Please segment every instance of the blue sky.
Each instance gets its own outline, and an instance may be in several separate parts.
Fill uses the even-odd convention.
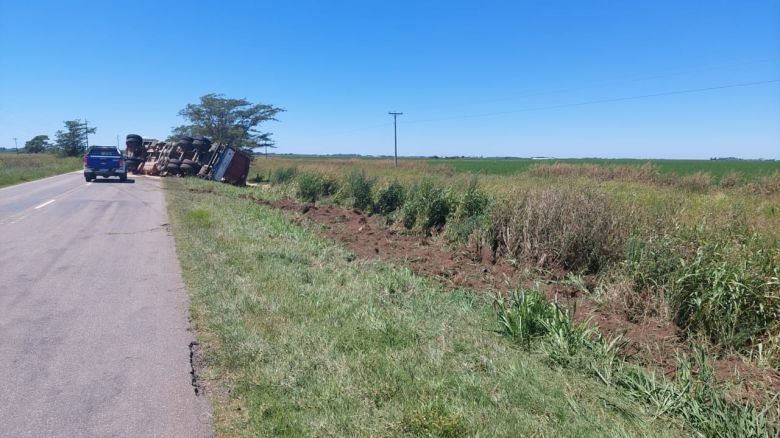
[[[38,134],[53,135],[65,119],[86,118],[98,127],[93,143],[112,144],[129,132],[163,138],[182,121],[177,111],[207,93],[214,92],[284,107],[280,122],[267,124],[282,152],[392,154],[392,120],[387,111],[404,111],[399,120],[399,150],[402,155],[435,155],[678,158],[722,156],[780,158],[780,82],[616,101],[608,100],[780,79],[780,1],[524,1],[270,2],[218,1],[49,2],[0,0],[0,146],[13,146],[13,136],[21,143]],[[570,105],[605,100],[610,102]]]

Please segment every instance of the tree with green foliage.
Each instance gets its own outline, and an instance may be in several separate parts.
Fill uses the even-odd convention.
[[[201,97],[199,104],[189,104],[178,113],[190,123],[173,128],[173,132],[169,139],[176,140],[184,136],[206,136],[216,143],[223,143],[250,150],[272,142],[270,138],[271,132],[263,132],[258,129],[261,124],[268,121],[277,121],[275,115],[286,110],[267,104],[254,104],[243,98],[239,99],[226,98],[223,94],[216,94],[212,93]]]
[[[27,153],[40,153],[49,151],[51,149],[52,145],[49,140],[50,140],[48,135],[37,135],[30,140],[26,142],[23,150]]]
[[[57,131],[55,135],[55,150],[60,154],[66,156],[79,156],[85,153],[87,145],[87,135],[96,133],[96,127],[88,127],[86,123],[79,120],[64,121],[66,130]]]

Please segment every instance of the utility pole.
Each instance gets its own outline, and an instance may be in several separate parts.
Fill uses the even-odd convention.
[[[401,112],[388,112],[388,114],[392,115],[394,119],[394,167],[398,168],[397,147],[397,116],[399,115],[403,115],[403,113]]]
[[[18,148],[18,144],[17,140],[18,140],[15,136],[13,139],[15,143],[15,152],[18,154],[19,153]]]

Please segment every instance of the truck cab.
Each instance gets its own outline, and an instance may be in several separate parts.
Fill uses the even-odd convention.
[[[93,180],[98,176],[105,178],[113,176],[119,177],[120,182],[125,182],[127,179],[127,172],[124,158],[116,147],[110,146],[92,146],[88,148],[83,160],[84,172],[85,181],[89,182]]]

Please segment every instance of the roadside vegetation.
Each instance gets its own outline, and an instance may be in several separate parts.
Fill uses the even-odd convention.
[[[2,187],[51,176],[73,171],[80,169],[82,165],[81,160],[75,157],[62,157],[52,154],[28,154],[0,153],[0,187]]]
[[[780,197],[777,172],[753,176],[729,171],[717,179],[704,168],[680,177],[665,174],[650,164],[634,166],[558,163],[542,163],[515,175],[480,175],[418,160],[403,160],[399,169],[382,160],[273,159],[255,159],[253,171],[264,187],[252,189],[214,188],[209,196],[243,199],[246,204],[241,227],[279,215],[255,204],[281,201],[342,207],[328,222],[303,229],[284,223],[314,239],[309,231],[341,222],[337,215],[356,212],[381,218],[381,225],[400,236],[422,236],[481,263],[501,263],[523,272],[525,280],[475,294],[471,300],[479,317],[472,319],[427,295],[423,302],[403,293],[408,286],[376,286],[404,304],[406,317],[426,306],[442,318],[465,318],[475,336],[488,329],[501,333],[511,348],[480,353],[496,361],[498,351],[511,361],[521,360],[518,351],[550,368],[544,372],[573,373],[571,378],[586,385],[596,383],[622,401],[607,404],[626,407],[632,415],[662,419],[677,428],[709,436],[773,436],[779,433],[780,409],[776,403],[780,373]],[[402,272],[416,279],[406,268],[362,261],[346,254],[347,265],[363,272]],[[641,327],[663,327],[668,337],[633,340],[626,333],[637,334]],[[470,293],[422,280],[417,290],[435,290],[435,296]],[[470,422],[464,433],[500,434],[505,430],[489,428],[501,424],[491,417],[487,430]],[[445,323],[428,313],[419,317],[448,326],[436,336],[446,336],[455,320]],[[354,288],[370,302],[374,285],[362,283]],[[343,278],[343,269],[328,264],[326,278]],[[321,269],[326,261],[309,259],[304,265]],[[543,433],[570,434],[554,429],[523,429]],[[466,417],[487,415],[462,407]],[[558,302],[560,292],[579,298]],[[426,429],[411,434],[448,435]],[[453,371],[448,369],[433,379],[443,379]],[[331,264],[342,256],[323,256]],[[275,242],[276,248],[289,248],[288,243]],[[247,280],[259,288],[266,281]],[[642,428],[657,426],[642,419]],[[401,427],[392,433],[407,433],[410,429]],[[406,326],[416,334],[426,330]],[[440,406],[461,406],[450,401]]]
[[[642,390],[662,394],[666,389],[632,385],[633,397],[619,382],[630,379],[611,366],[616,343],[578,332],[579,328],[544,302],[537,303],[544,315],[526,339],[515,313],[516,304],[498,304],[503,298],[443,287],[437,281],[417,276],[406,268],[360,258],[319,237],[311,226],[296,224],[282,212],[247,199],[247,190],[193,179],[169,179],[165,181],[172,224],[185,281],[190,292],[193,326],[201,342],[203,361],[197,375],[214,405],[216,431],[220,435],[496,436],[539,435],[590,436],[678,436],[691,427],[677,404],[671,410],[648,402]],[[361,194],[368,185],[381,194],[371,207],[389,209],[403,198],[398,185],[376,186],[366,174],[348,174],[343,202],[362,203]],[[600,363],[593,367],[603,373],[603,379],[572,364],[585,358],[585,350]],[[456,206],[454,215],[482,207],[479,198],[471,206]],[[569,331],[562,338],[555,341],[557,330]],[[674,385],[659,379],[657,385]],[[426,212],[416,216],[427,221]]]
[[[743,185],[715,186],[693,180],[711,181],[710,175],[700,171],[667,183],[651,165],[632,167],[561,164],[543,164],[517,176],[473,176],[436,168],[425,170],[423,161],[408,161],[397,173],[389,173],[378,160],[350,161],[326,160],[289,167],[291,160],[280,160],[284,166],[276,167],[267,160],[257,160],[268,172],[276,196],[287,196],[307,203],[321,200],[385,216],[388,222],[410,232],[440,236],[454,245],[467,245],[473,249],[488,247],[494,257],[514,260],[548,269],[563,269],[578,275],[591,275],[600,293],[593,296],[605,305],[620,306],[628,319],[636,320],[648,316],[667,318],[693,337],[702,337],[724,352],[754,356],[759,349],[762,364],[780,370],[780,234],[780,195],[772,185],[780,178],[777,174],[757,180],[747,175],[738,178],[755,182]],[[323,184],[310,188],[310,180],[329,181],[327,193]],[[306,196],[301,196],[301,188],[307,186]]]
[[[478,257],[489,251],[493,260],[501,260],[538,270],[537,281],[571,285],[599,312],[618,316],[631,325],[655,320],[677,333],[677,349],[654,354],[664,356],[655,365],[644,356],[640,362],[668,370],[676,362],[674,378],[663,385],[699,386],[678,381],[691,366],[706,382],[705,387],[721,395],[706,398],[709,407],[723,402],[727,412],[764,412],[756,417],[759,422],[777,422],[778,411],[762,411],[753,404],[772,406],[776,399],[780,360],[780,175],[771,168],[777,163],[761,162],[763,171],[755,174],[721,168],[717,178],[707,170],[707,162],[698,162],[699,168],[678,176],[660,171],[654,164],[626,165],[583,163],[540,163],[514,175],[489,174],[481,175],[458,171],[448,165],[405,159],[398,170],[383,160],[346,160],[272,159],[255,161],[273,183],[261,196],[338,205],[382,216],[386,224],[402,233],[425,235],[448,242],[454,251],[467,251]],[[296,195],[302,176],[331,180],[336,193],[305,198]],[[726,387],[736,381],[756,385],[745,391]],[[712,379],[707,378],[708,361],[719,361]],[[676,412],[694,423],[685,409],[701,410],[694,404]],[[718,416],[732,422],[745,423],[724,412]],[[752,377],[744,378],[740,363],[750,368]],[[612,327],[608,335],[619,336],[620,328]],[[750,382],[759,373],[775,383],[771,385],[760,377]],[[602,349],[584,342],[585,350]],[[635,353],[621,352],[617,356],[629,358]],[[281,183],[278,174],[292,175]]]

